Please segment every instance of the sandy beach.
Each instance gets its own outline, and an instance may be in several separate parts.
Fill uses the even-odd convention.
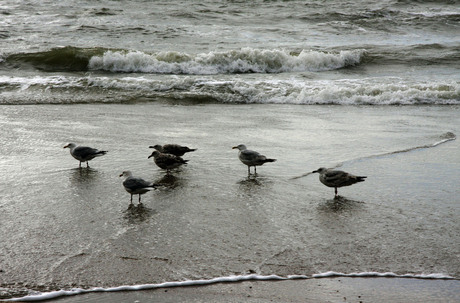
[[[3,180],[0,217],[3,227],[0,281],[5,296],[23,294],[24,289],[47,291],[75,288],[112,287],[213,278],[254,273],[261,275],[310,275],[332,271],[344,273],[363,272],[392,272],[398,275],[439,274],[446,277],[458,277],[458,195],[459,143],[453,135],[459,132],[458,107],[390,107],[377,110],[373,107],[315,107],[200,104],[188,106],[165,103],[142,103],[134,105],[10,106],[1,113],[4,141],[1,166],[9,177]],[[325,295],[324,300],[334,301],[343,297],[372,296],[377,299],[385,292],[393,301],[394,289],[408,294],[407,301],[427,295],[445,298],[458,291],[458,281],[397,279],[330,279],[227,284],[118,294],[87,294],[99,300],[137,296],[151,296],[173,301],[182,298],[212,298],[221,296],[231,302],[234,293],[252,300],[268,300],[276,293],[287,302],[302,301],[292,289],[304,289],[302,296],[314,298]],[[187,156],[188,164],[168,175],[147,158],[151,151],[149,145],[169,142],[183,143],[198,149]],[[333,190],[320,183],[317,175],[305,175],[321,166],[335,167],[368,177],[365,182],[339,189],[340,200],[333,199]],[[160,188],[143,195],[143,206],[129,206],[129,195],[123,188],[118,174],[129,168],[138,176],[162,184]],[[247,176],[247,170],[231,147],[242,142],[278,161],[259,167],[257,176]],[[63,148],[70,140],[109,151],[106,155],[90,162],[91,168],[78,168],[78,162]],[[446,292],[433,291],[438,287],[446,288]],[[64,300],[80,300],[79,295]]]

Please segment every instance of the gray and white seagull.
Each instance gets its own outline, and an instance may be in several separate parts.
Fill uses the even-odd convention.
[[[319,178],[320,182],[329,187],[335,187],[335,197],[338,197],[338,192],[337,188],[339,187],[348,186],[352,185],[356,183],[365,181],[366,176],[356,176],[352,174],[340,170],[328,169],[323,167],[311,172],[314,173],[319,173]]]
[[[81,164],[82,162],[86,162],[88,168],[90,167],[89,166],[88,162],[96,157],[104,155],[108,152],[106,151],[101,151],[94,148],[83,146],[78,146],[74,143],[70,143],[63,147],[65,148],[69,148],[70,150],[70,154],[76,159],[80,161],[79,166],[81,169]]]
[[[137,194],[139,195],[139,199],[138,201],[140,205],[141,201],[141,195],[147,192],[156,187],[154,183],[146,181],[145,180],[141,178],[133,177],[131,171],[123,171],[120,175],[120,177],[125,177],[125,180],[123,181],[123,185],[126,191],[131,194],[131,199],[130,201],[132,205],[133,201],[133,195]]]
[[[244,144],[240,144],[237,146],[232,147],[232,149],[238,149],[239,151],[239,158],[242,163],[248,166],[248,174],[250,174],[250,167],[253,166],[254,168],[254,174],[256,174],[256,166],[260,166],[268,162],[274,162],[277,160],[275,159],[271,159],[255,151],[247,149],[247,148]]]

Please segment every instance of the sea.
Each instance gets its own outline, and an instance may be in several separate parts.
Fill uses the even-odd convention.
[[[417,1],[399,0],[367,1],[246,1],[2,0],[0,6],[0,169],[3,173],[0,186],[0,299],[41,300],[94,291],[132,290],[252,280],[311,279],[334,276],[460,279],[460,148],[457,138],[460,128],[460,1]],[[150,158],[150,145],[171,143],[186,145],[197,150],[182,156],[190,162],[169,174],[157,167]],[[339,189],[339,198],[312,173],[321,166],[367,176],[366,181]],[[119,176],[124,169],[160,185],[142,196],[142,205],[136,195],[132,204]],[[278,161],[257,167],[257,174],[249,174],[233,147],[240,143]],[[70,142],[109,151],[79,169],[78,164],[63,147]]]

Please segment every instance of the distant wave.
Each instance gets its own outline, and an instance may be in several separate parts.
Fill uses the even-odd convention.
[[[400,275],[390,272],[383,273],[375,272],[369,272],[351,273],[347,274],[330,271],[325,273],[315,274],[310,277],[303,275],[293,275],[285,277],[274,275],[256,275],[256,274],[221,277],[210,279],[194,280],[190,280],[174,282],[167,282],[156,284],[149,284],[103,288],[99,287],[88,289],[76,288],[68,290],[62,290],[43,293],[32,294],[24,297],[5,300],[6,301],[19,301],[23,302],[30,301],[41,301],[54,299],[65,296],[72,296],[86,293],[107,292],[130,291],[149,290],[161,288],[181,287],[190,286],[200,286],[221,283],[227,283],[247,281],[270,281],[283,280],[306,279],[315,279],[337,277],[359,277],[402,278],[427,279],[456,279],[450,276],[442,274],[408,274]]]

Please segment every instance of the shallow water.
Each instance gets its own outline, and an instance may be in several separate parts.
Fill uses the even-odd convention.
[[[7,288],[57,289],[73,286],[84,287],[129,285],[249,274],[308,275],[330,271],[347,273],[358,272],[392,272],[398,274],[439,274],[459,278],[460,269],[456,258],[459,252],[459,203],[458,174],[460,166],[457,139],[434,147],[393,154],[381,155],[414,147],[433,144],[459,132],[458,107],[364,107],[271,105],[173,105],[166,103],[129,105],[66,105],[6,106],[0,116],[3,144],[0,165],[6,176],[2,181],[0,204],[2,228],[1,285]],[[199,149],[183,157],[191,162],[168,176],[151,161],[149,145],[169,142],[184,144]],[[333,200],[333,189],[323,186],[316,175],[301,176],[321,166],[338,167],[344,170],[368,177],[365,182],[339,189],[340,199]],[[160,188],[142,196],[143,206],[129,206],[129,194],[124,191],[119,173],[128,169],[136,175],[163,184]],[[258,175],[248,177],[246,168],[231,147],[242,143],[278,161],[258,168]],[[107,150],[108,154],[90,162],[91,168],[78,169],[78,163],[63,147],[70,141]]]

